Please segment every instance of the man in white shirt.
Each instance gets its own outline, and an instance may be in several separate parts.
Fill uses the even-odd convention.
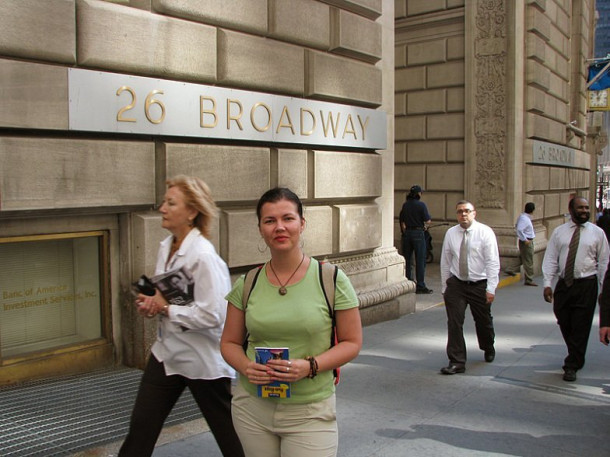
[[[532,201],[525,204],[524,212],[519,217],[515,226],[518,239],[518,244],[520,256],[520,262],[523,266],[525,279],[523,285],[530,286],[538,286],[533,281],[534,270],[533,269],[534,245],[535,232],[532,222],[532,215],[535,209],[535,205]],[[506,269],[506,273],[512,276],[518,272],[519,264]]]
[[[484,351],[485,362],[492,362],[495,357],[494,341],[495,337],[491,307],[499,280],[500,261],[497,241],[493,230],[488,226],[476,221],[476,211],[472,203],[465,201],[459,201],[456,207],[458,225],[452,227],[447,231],[443,243],[440,266],[441,270],[441,284],[448,321],[448,330],[447,353],[450,365],[441,369],[442,374],[450,375],[465,372],[466,348],[463,331],[466,307],[470,305],[475,324],[479,348]]]
[[[610,255],[610,251],[604,231],[589,221],[590,217],[589,202],[583,197],[574,197],[569,203],[571,221],[561,225],[554,230],[548,243],[543,262],[544,289],[543,294],[545,301],[553,304],[553,310],[568,350],[563,367],[564,372],[563,379],[570,382],[576,380],[576,372],[584,366],[586,350],[601,283],[604,278]],[[554,292],[551,286],[556,282]]]

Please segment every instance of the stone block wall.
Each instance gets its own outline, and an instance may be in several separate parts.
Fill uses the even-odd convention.
[[[587,196],[594,207],[595,151],[586,150],[586,61],[591,55],[594,2],[555,0],[516,2],[505,0],[491,3],[483,0],[453,0],[416,1],[398,0],[395,8],[396,26],[395,60],[396,68],[395,206],[395,246],[399,246],[398,214],[406,192],[414,183],[424,187],[423,199],[427,204],[434,221],[455,222],[454,203],[465,197],[475,203],[479,220],[493,227],[498,237],[503,266],[514,263],[518,254],[513,226],[526,201],[534,201],[537,207],[534,218],[537,235],[536,250],[538,267],[552,229],[564,221],[568,200],[574,195]],[[574,154],[572,163],[545,161],[534,155],[535,141],[569,149]],[[442,231],[432,236],[439,245],[442,241]]]
[[[427,204],[433,223],[448,220],[455,221],[454,204],[464,196],[464,152],[465,118],[464,92],[465,86],[464,1],[422,1],[402,0],[396,2],[396,73],[395,198],[395,244],[399,246],[398,214],[411,185],[419,184],[424,190],[422,200]],[[441,245],[445,228],[439,233],[433,232],[434,244]],[[430,26],[424,27],[418,24],[425,18],[432,21]],[[437,253],[441,247],[436,246]]]
[[[167,178],[180,173],[199,175],[208,182],[221,211],[211,239],[235,275],[267,258],[256,249],[259,240],[254,207],[259,196],[271,186],[288,185],[305,201],[307,224],[304,250],[311,255],[332,258],[355,277],[363,308],[386,304],[405,312],[403,294],[411,289],[399,267],[405,264],[392,246],[391,224],[382,221],[392,216],[393,196],[384,180],[393,184],[393,34],[394,2],[390,0],[213,0],[199,3],[185,0],[5,0],[0,3],[0,89],[4,101],[0,115],[0,236],[43,233],[45,225],[58,232],[67,231],[73,220],[61,215],[105,214],[117,217],[112,255],[109,260],[112,281],[109,298],[116,346],[122,346],[126,363],[141,366],[144,355],[142,341],[151,342],[150,328],[133,323],[128,295],[130,281],[153,270],[158,241],[164,234],[154,207],[161,202]],[[69,128],[68,68],[72,67],[203,84],[334,102],[385,110],[388,120],[388,150],[304,149],[276,145],[155,137],[71,132]],[[368,311],[369,322],[386,317],[388,313]],[[17,223],[28,218],[33,224]]]
[[[559,168],[534,163],[531,156],[531,143],[526,141],[524,153],[524,201],[535,201],[537,208],[534,218],[538,227],[544,227],[549,236],[554,228],[564,222],[569,199],[574,195],[582,195],[589,199],[592,210],[595,206],[596,153],[587,150],[586,137],[575,129],[571,129],[570,124],[584,132],[587,128],[585,87],[586,79],[586,60],[592,56],[593,49],[590,39],[594,2],[586,0],[581,2],[568,2],[560,0],[547,0],[543,2],[530,2],[526,7],[526,53],[527,61],[525,78],[527,94],[524,108],[526,112],[526,138],[534,138],[576,149],[575,167]]]

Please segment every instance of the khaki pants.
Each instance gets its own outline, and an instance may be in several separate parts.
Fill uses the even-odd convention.
[[[336,457],[338,442],[338,432],[336,418],[336,402],[334,394],[326,400],[307,404],[282,404],[249,395],[238,382],[233,396],[232,405],[233,423],[247,457]]]

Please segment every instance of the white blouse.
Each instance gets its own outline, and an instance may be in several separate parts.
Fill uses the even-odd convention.
[[[172,235],[161,242],[156,265],[156,275],[186,267],[194,277],[194,302],[186,306],[169,306],[169,317],[159,315],[158,334],[151,351],[158,360],[164,363],[167,375],[179,374],[191,379],[215,379],[223,377],[235,378],[235,371],[225,362],[220,353],[220,341],[226,317],[226,303],[225,296],[231,288],[231,282],[228,267],[221,257],[217,254],[211,242],[205,238],[197,228],[193,228],[169,262],[167,260],[171,247]]]

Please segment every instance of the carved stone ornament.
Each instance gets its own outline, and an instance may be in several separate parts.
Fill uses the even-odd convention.
[[[365,308],[389,301],[409,292],[413,292],[412,284],[402,273],[400,276],[382,283],[374,282],[368,283],[360,283],[366,277],[375,278],[374,271],[385,270],[393,265],[402,265],[405,259],[393,248],[381,248],[372,253],[356,255],[351,257],[345,257],[338,259],[329,259],[331,263],[335,264],[340,268],[349,276],[359,276],[359,283],[357,286],[360,308]],[[385,273],[383,276],[389,276]]]
[[[507,119],[506,75],[507,71],[507,19],[505,5],[505,0],[476,0],[476,24],[474,50],[475,74],[474,128],[475,146],[474,154],[476,167],[474,189],[477,206],[488,208],[505,208],[506,182]]]

